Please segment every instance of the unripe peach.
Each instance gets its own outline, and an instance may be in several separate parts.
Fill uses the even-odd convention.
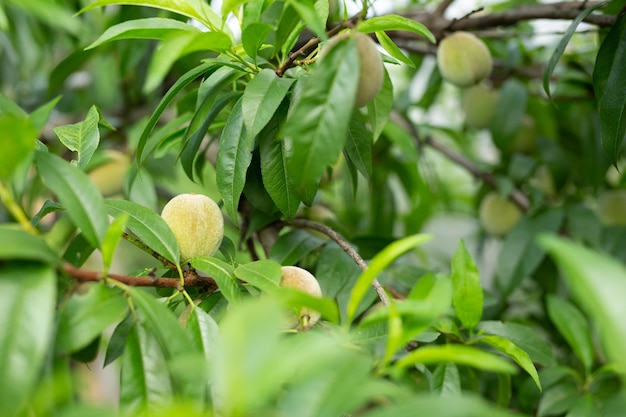
[[[378,94],[382,87],[384,78],[384,69],[382,59],[374,41],[368,36],[359,32],[349,32],[333,37],[324,47],[320,55],[320,62],[330,49],[340,41],[352,35],[356,44],[359,60],[359,74],[357,92],[354,106],[358,108],[368,104]]]
[[[282,272],[280,286],[295,289],[315,297],[322,297],[322,292],[319,284],[316,278],[311,273],[304,269],[296,266],[282,266]],[[302,307],[298,315],[298,322],[302,328],[308,328],[314,325],[320,318],[320,313],[317,312],[306,307]]]
[[[178,242],[182,261],[186,261],[192,258],[200,256],[211,256],[216,253],[222,241],[224,233],[224,224],[223,217],[218,205],[207,196],[199,194],[182,194],[173,198],[164,206],[161,215],[174,234]]]
[[[489,127],[497,106],[498,100],[498,92],[490,88],[483,84],[478,84],[467,89],[464,93],[461,105],[465,115],[465,121],[468,126],[477,129],[481,129]]]
[[[489,192],[483,199],[480,204],[479,211],[479,220],[484,229],[488,234],[496,236],[504,236],[512,229],[522,216],[521,210],[513,203],[496,192]]]
[[[101,192],[103,196],[108,197],[122,192],[124,188],[124,183],[127,172],[130,166],[130,158],[126,155],[116,150],[106,150],[105,153],[107,160],[90,171],[89,170],[88,176]]]
[[[598,199],[598,214],[603,223],[607,225],[626,225],[626,190],[610,190],[602,192]]]
[[[468,87],[478,83],[486,78],[490,75],[492,68],[492,58],[489,50],[483,41],[473,34],[468,32],[458,31],[444,38],[439,44],[437,54],[437,61],[440,72],[444,79],[460,87]]]

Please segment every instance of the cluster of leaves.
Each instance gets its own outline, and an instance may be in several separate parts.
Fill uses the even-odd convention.
[[[420,250],[431,237],[422,233],[426,222],[439,211],[471,211],[486,188],[464,195],[445,174],[437,185],[428,166],[437,159],[420,149],[420,136],[442,140],[475,158],[470,141],[485,131],[423,123],[411,132],[411,111],[435,109],[447,91],[436,67],[426,65],[427,57],[399,50],[392,36],[401,30],[430,44],[435,39],[426,26],[396,14],[367,18],[368,1],[358,5],[361,13],[351,17],[328,1],[224,0],[218,12],[202,0],[100,0],[84,5],[78,17],[61,2],[32,1],[3,4],[0,23],[10,46],[22,41],[50,49],[63,48],[72,53],[55,67],[33,66],[46,76],[50,98],[36,89],[19,104],[0,94],[0,131],[11,132],[0,156],[0,194],[7,223],[0,226],[0,366],[0,414],[5,415],[249,415],[403,415],[496,416],[521,415],[619,416],[625,405],[622,380],[626,334],[620,323],[624,308],[618,295],[626,293],[626,270],[600,251],[624,259],[625,226],[604,226],[585,202],[596,190],[623,188],[625,179],[608,185],[605,176],[610,163],[617,161],[624,134],[622,89],[623,15],[606,33],[600,48],[557,64],[579,21],[605,4],[582,10],[554,55],[543,80],[547,90],[552,71],[563,71],[552,97],[557,107],[540,94],[540,81],[511,76],[510,68],[496,70],[493,79],[501,94],[488,134],[503,157],[490,168],[497,188],[505,195],[518,188],[530,195],[530,210],[505,239],[497,262],[495,286],[484,288],[475,260],[461,240],[448,265],[425,269]],[[206,193],[218,199],[231,222],[219,253],[213,258],[197,258],[183,266],[175,237],[157,213],[164,197],[182,190]],[[386,72],[382,90],[364,109],[354,109],[359,64],[353,39],[344,39],[317,64],[318,44],[346,28],[377,36],[389,68],[396,65],[412,79],[431,71],[423,96],[415,104],[407,88],[393,92],[392,74]],[[107,367],[120,367],[119,413],[85,402],[75,364],[92,362],[99,354]],[[106,199],[87,175],[111,146],[135,155],[122,198]],[[369,263],[363,271],[337,242],[295,227],[283,226],[298,215],[309,215],[326,206],[325,221],[343,233]],[[278,287],[281,264],[310,268],[320,282],[325,297],[319,299]],[[518,37],[488,42],[495,56],[516,66],[537,61],[544,51],[528,51]],[[183,281],[189,269],[211,277],[217,287],[141,289],[132,285],[132,277]],[[304,305],[321,312],[323,321],[308,332],[289,332],[288,312]],[[122,281],[113,278],[114,260],[139,254],[122,236],[158,258],[145,260]],[[511,149],[515,134],[529,115],[534,118],[536,147],[522,153]],[[552,196],[534,186],[533,175],[543,165],[556,182]],[[46,124],[59,112],[87,114],[47,135]],[[87,67],[96,81],[81,92],[69,81]],[[76,274],[96,251],[103,261],[96,274]],[[384,306],[370,285],[377,280],[395,296]],[[560,232],[596,251],[549,235]],[[149,117],[135,117],[132,109],[149,106]],[[63,31],[60,47],[44,35]],[[20,38],[20,33],[40,34],[42,40]],[[31,82],[42,74],[19,74]],[[587,93],[595,91],[599,110]],[[604,12],[617,13],[616,1]]]

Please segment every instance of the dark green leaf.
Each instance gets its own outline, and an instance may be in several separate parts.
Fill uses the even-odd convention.
[[[576,386],[570,381],[562,381],[562,382],[544,391],[538,404],[537,417],[560,415],[570,409],[570,408],[575,402],[579,395]]]
[[[56,276],[52,268],[34,263],[4,263],[0,273],[0,315],[2,322],[0,326],[0,367],[2,374],[0,381],[0,416],[14,417],[24,410],[37,384],[52,337],[56,296]]]
[[[394,99],[393,85],[387,71],[385,69],[383,83],[381,90],[367,106],[368,112],[368,116],[373,134],[373,141],[376,142],[388,122],[393,105]]]
[[[108,344],[103,364],[104,368],[121,356],[124,351],[127,339],[135,323],[134,318],[132,314],[128,314],[125,319],[118,324],[112,334]]]
[[[243,120],[242,105],[242,99],[239,99],[235,105],[227,121],[222,133],[220,140],[220,145],[218,153],[216,170],[217,180],[217,185],[224,202],[224,207],[228,215],[235,224],[237,225],[239,200],[245,184],[247,170],[252,160],[252,149],[246,145],[246,132]]]
[[[346,141],[345,146],[346,153],[354,165],[365,178],[369,179],[372,173],[372,150],[373,142],[372,133],[368,130],[360,113],[354,112],[351,118]]]
[[[412,60],[405,55],[396,45],[393,41],[385,32],[381,31],[377,31],[376,36],[380,44],[385,50],[392,57],[405,64],[412,68],[415,68],[415,65]]]
[[[353,75],[358,73],[358,57],[355,44],[352,37],[340,42],[327,53],[318,65],[315,72],[311,75],[298,81],[299,86],[280,136],[285,138],[289,152],[287,161],[293,182],[302,200],[309,204],[313,201],[313,196],[309,195],[312,188],[316,189],[320,179],[327,166],[335,162],[344,144],[355,98],[358,78]]]
[[[279,285],[282,273],[281,269],[281,265],[271,260],[261,260],[244,264],[240,264],[235,270],[234,273],[237,278],[264,291],[270,292]]]
[[[500,90],[498,102],[490,127],[494,142],[500,149],[506,149],[522,124],[522,120],[526,110],[526,105],[528,98],[528,91],[525,85],[515,79],[510,79],[503,84]]]
[[[626,65],[626,42],[624,42],[624,34],[626,30],[626,15],[622,14],[604,39],[597,54],[593,75],[593,83],[596,94],[602,134],[602,145],[611,162],[615,164],[619,156],[619,150],[626,133],[626,93],[622,87],[626,81],[625,74],[621,69]]]
[[[270,258],[283,265],[293,265],[303,258],[305,255],[318,248],[325,242],[321,239],[303,230],[297,229],[280,236],[270,250]]]
[[[528,354],[508,339],[498,336],[484,336],[477,340],[502,352],[511,358],[529,374],[539,389],[541,390],[541,385],[537,371]]]
[[[192,259],[191,263],[192,267],[208,275],[214,279],[225,298],[230,302],[234,302],[241,301],[244,295],[244,293],[235,278],[233,266],[216,258],[200,257]]]
[[[272,26],[266,23],[260,22],[253,22],[245,27],[242,32],[242,45],[247,54],[256,62],[257,53],[263,44],[268,34],[272,30]]]
[[[80,228],[87,239],[94,247],[99,247],[108,227],[105,207],[103,198],[96,186],[92,183],[86,174],[66,161],[55,155],[46,152],[38,151],[35,156],[39,172],[47,186],[55,193],[65,208],[70,218],[76,226]]]

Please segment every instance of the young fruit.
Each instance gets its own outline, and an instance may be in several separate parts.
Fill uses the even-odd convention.
[[[483,199],[480,204],[479,211],[479,218],[480,222],[487,233],[494,236],[504,236],[511,230],[520,219],[522,215],[521,211],[515,204],[501,196],[496,192],[489,192]]]
[[[173,198],[164,206],[161,215],[174,234],[178,242],[181,255],[181,261],[186,261],[197,256],[212,256],[218,249],[222,241],[224,233],[224,223],[222,214],[217,204],[207,196],[199,194],[182,194]]]
[[[283,266],[280,286],[288,288],[292,288],[298,290],[315,297],[322,297],[322,292],[320,286],[316,278],[311,273],[304,269],[293,266]],[[319,313],[306,307],[302,307],[298,315],[298,322],[301,327],[306,329],[312,326],[321,318]]]
[[[483,84],[479,84],[469,88],[464,92],[461,105],[465,115],[465,122],[467,126],[477,129],[481,129],[489,127],[497,106],[498,98],[498,92],[490,88]]]
[[[105,197],[109,197],[113,195],[121,193],[123,191],[126,174],[130,166],[130,160],[128,156],[116,150],[108,150],[104,152],[108,160],[87,173],[91,180]]]
[[[626,225],[626,190],[609,190],[611,191],[606,191],[601,194],[598,199],[598,214],[603,223],[607,225]]]
[[[356,44],[359,60],[359,74],[357,92],[354,105],[356,108],[361,107],[369,103],[378,93],[382,87],[384,76],[384,69],[382,59],[374,41],[368,36],[359,32],[349,32],[334,37],[323,48],[320,55],[320,61],[322,61],[327,52],[343,39],[352,36]]]
[[[508,151],[515,153],[530,154],[534,152],[537,146],[537,139],[536,141],[537,131],[536,124],[533,118],[526,114],[522,118],[520,126],[517,132],[510,142]]]
[[[458,31],[444,38],[439,44],[437,54],[437,61],[440,72],[444,79],[460,87],[468,87],[478,83],[488,77],[492,69],[492,58],[489,50],[483,41],[473,34],[468,32]]]

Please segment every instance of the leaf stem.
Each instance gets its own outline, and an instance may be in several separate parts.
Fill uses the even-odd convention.
[[[21,207],[15,200],[12,195],[9,189],[7,189],[4,183],[0,181],[0,199],[11,214],[24,230],[32,234],[37,235],[40,233],[32,224]]]

